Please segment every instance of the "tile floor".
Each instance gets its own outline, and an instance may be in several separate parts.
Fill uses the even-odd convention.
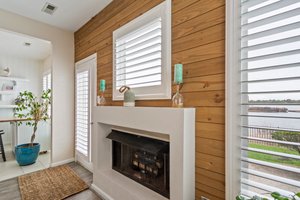
[[[43,154],[39,155],[38,160],[34,164],[27,166],[19,166],[15,159],[15,158],[10,145],[6,145],[5,147],[5,151],[7,160],[6,162],[3,162],[1,155],[0,158],[0,181],[6,180],[9,179],[25,174],[40,170],[47,168],[49,168],[50,164],[50,153]]]

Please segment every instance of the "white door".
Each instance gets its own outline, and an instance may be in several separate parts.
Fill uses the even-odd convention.
[[[76,105],[75,114],[75,125],[76,139],[75,143],[76,155],[76,160],[87,168],[92,171],[91,154],[91,140],[92,142],[91,133],[91,108],[95,103],[95,95],[96,65],[97,59],[95,54],[91,56],[76,63],[76,80],[75,87],[76,85],[75,91],[76,89],[75,98],[75,107]]]

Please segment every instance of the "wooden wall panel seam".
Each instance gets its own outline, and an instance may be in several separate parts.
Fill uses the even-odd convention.
[[[225,4],[221,5],[217,7],[213,8],[213,9],[203,13],[192,18],[187,19],[189,20],[183,21],[182,22],[175,25],[172,25],[173,29],[174,28],[178,26],[182,25],[182,24],[194,19],[195,18],[200,17],[206,14],[214,11],[220,8],[224,7]],[[173,15],[180,11],[185,10],[183,9],[178,11],[177,11],[174,13],[172,13]],[[189,5],[185,7],[185,8],[189,6],[191,6],[193,5]],[[196,1],[195,3],[197,3]]]
[[[207,13],[210,12],[211,12],[215,9],[224,5],[225,5],[225,0],[199,0],[201,1],[196,2],[181,10],[175,14],[173,16],[172,24],[177,26],[187,21]],[[202,12],[200,11],[204,8],[209,6],[210,6],[209,9]],[[183,16],[181,18],[176,16],[180,15],[181,13]],[[204,5],[207,4],[208,4],[208,5]]]

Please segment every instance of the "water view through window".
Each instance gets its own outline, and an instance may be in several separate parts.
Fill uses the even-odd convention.
[[[270,192],[277,191],[288,196],[300,191],[300,11],[300,2],[287,0],[270,0],[268,1],[242,1],[241,26],[241,134],[242,143],[241,174],[242,193],[249,196],[256,194],[268,196]]]

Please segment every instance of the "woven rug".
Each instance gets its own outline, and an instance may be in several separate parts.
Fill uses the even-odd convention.
[[[22,200],[60,200],[82,191],[88,188],[88,185],[82,180],[80,178],[67,164],[62,166],[54,167],[39,171],[26,175],[21,176],[18,178],[19,184]]]

